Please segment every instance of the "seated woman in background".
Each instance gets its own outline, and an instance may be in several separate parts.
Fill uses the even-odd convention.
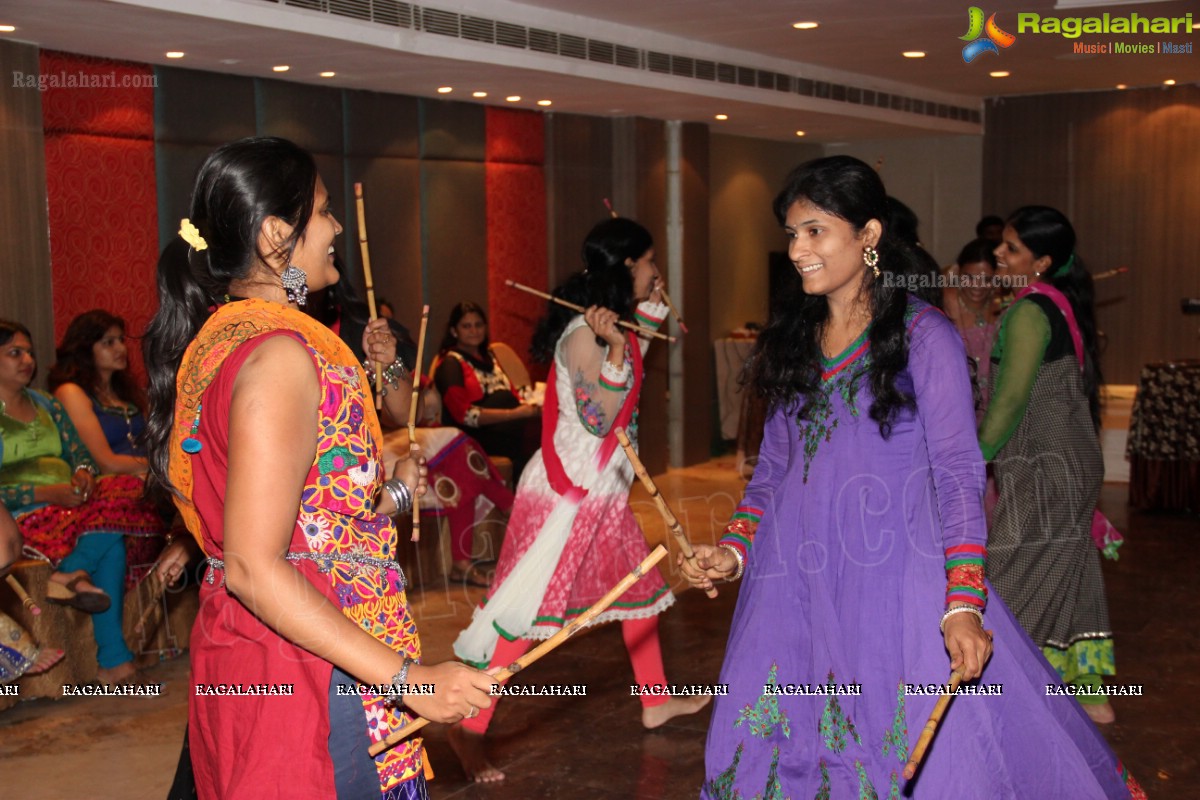
[[[142,481],[126,476],[107,476],[97,481],[95,464],[59,401],[29,388],[37,369],[29,330],[19,323],[0,321],[0,499],[18,523],[27,549],[56,566],[47,588],[47,600],[93,614],[94,634],[98,648],[99,680],[110,684],[134,678],[133,656],[123,639],[121,622],[126,560],[123,534],[151,535],[161,530],[161,519],[142,500]]]
[[[443,399],[443,424],[463,429],[479,442],[488,454],[508,457],[513,463],[513,481],[517,481],[525,465],[538,446],[540,406],[522,401],[519,392],[523,387],[515,385],[492,351],[485,311],[477,304],[465,300],[452,309],[434,370],[435,384]]]
[[[81,314],[71,321],[57,351],[57,361],[47,377],[48,388],[66,410],[82,441],[103,475],[125,476],[121,481],[129,493],[139,492],[148,463],[139,440],[145,425],[143,394],[128,369],[124,319],[101,309],[94,309]],[[161,552],[165,527],[161,525],[151,536],[129,536],[126,542],[126,562],[131,565],[150,565]],[[128,586],[141,576],[131,572],[126,575]]]
[[[955,324],[963,341],[971,364],[977,423],[982,421],[988,405],[991,356],[995,338],[999,313],[995,288],[996,259],[994,254],[995,242],[980,238],[966,244],[956,259],[955,269],[957,281],[943,290],[944,308],[947,315]]]

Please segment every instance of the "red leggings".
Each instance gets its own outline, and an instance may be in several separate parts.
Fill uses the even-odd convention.
[[[647,618],[623,620],[621,624],[623,637],[630,659],[636,683],[640,686],[647,685],[666,685],[665,676],[658,633],[658,617]],[[488,668],[509,665],[522,656],[535,643],[527,638],[510,641],[500,636]],[[463,727],[470,731],[481,734],[486,733],[500,698],[495,696],[490,707],[481,710],[477,717],[462,720]],[[664,695],[643,694],[640,699],[644,708],[664,704],[669,698]]]

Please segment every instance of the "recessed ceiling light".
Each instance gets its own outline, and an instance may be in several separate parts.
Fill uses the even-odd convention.
[[[521,100],[521,96],[517,95],[511,95],[504,98],[509,102],[518,102]]]
[[[0,32],[13,32],[16,30],[16,26],[4,24],[6,25],[0,25]]]
[[[1010,72],[1001,70],[1002,71],[993,71],[989,72],[989,76],[996,78],[1001,78],[1010,76]]]
[[[1168,79],[1163,82],[1165,84],[1163,85],[1171,86],[1176,85],[1176,81],[1173,79]]]
[[[794,132],[797,137],[802,137],[806,135],[806,132],[802,130],[798,130]]]
[[[552,105],[552,100],[544,99],[537,101],[537,105],[545,107]]]
[[[728,115],[724,114],[717,114],[716,116],[715,114],[715,119],[721,121],[728,120]]]
[[[323,71],[319,73],[319,77],[327,78],[331,78],[336,76],[336,71]]]
[[[1196,22],[1198,23],[1194,23],[1192,27],[1196,30],[1200,30],[1200,22]]]
[[[182,51],[169,51],[165,53],[166,57],[170,59],[182,59],[186,54]]]
[[[279,73],[286,72],[291,68],[287,65],[277,65],[272,67],[272,71]]]
[[[232,65],[240,63],[240,59],[230,58],[222,59],[221,58],[220,63],[224,65]]]
[[[901,54],[906,58],[924,58],[927,54],[923,51],[905,51]]]
[[[1127,88],[1127,85],[1122,83],[1123,84],[1117,84],[1115,88],[1119,90],[1123,90]]]
[[[441,86],[443,87],[438,87],[436,91],[441,94],[447,94],[453,92],[453,87],[447,86]]]
[[[488,95],[488,93],[484,91],[476,91],[472,93],[472,97],[477,98],[486,98]]]
[[[818,22],[808,21],[802,21],[800,22],[796,22],[792,24],[793,28],[801,30],[807,30],[819,28]]]

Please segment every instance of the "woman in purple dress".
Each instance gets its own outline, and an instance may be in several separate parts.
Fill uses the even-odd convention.
[[[907,274],[911,254],[884,229],[886,191],[874,170],[859,160],[839,155],[806,163],[791,174],[774,207],[790,238],[789,256],[802,277],[801,286],[758,340],[749,378],[771,410],[755,475],[719,546],[696,545],[701,573],[684,566],[690,581],[701,588],[745,574],[720,679],[729,691],[714,706],[706,753],[705,798],[870,798],[912,796],[927,798],[1131,797],[1119,764],[1089,720],[1069,696],[1047,696],[1059,679],[1001,602],[993,598],[982,625],[988,592],[983,577],[986,535],[981,503],[984,479],[963,344],[955,328],[941,313],[906,293],[887,273]],[[952,669],[961,671],[972,694],[957,698],[911,787],[900,778],[912,746]]]

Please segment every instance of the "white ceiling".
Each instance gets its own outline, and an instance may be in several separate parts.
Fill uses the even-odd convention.
[[[329,5],[362,9],[393,0],[306,0],[314,9],[300,9],[269,0],[3,0],[0,23],[18,26],[16,32],[0,36],[35,42],[44,48],[148,63],[433,97],[439,85],[456,87],[447,98],[471,101],[472,90],[489,91],[486,102],[504,104],[505,95],[520,94],[522,108],[537,108],[536,99],[552,99],[550,111],[647,116],[709,122],[717,131],[794,141],[797,128],[807,131],[806,141],[825,142],[933,134],[979,133],[978,123],[820,99],[789,93],[661,74],[459,39],[326,13]],[[1071,55],[1072,40],[1055,35],[1020,33],[1014,46],[966,64],[961,56],[970,0],[567,0],[428,0],[417,5],[588,37],[632,47],[740,65],[976,110],[988,96],[1114,89],[1116,84],[1162,87],[1164,79],[1200,84],[1200,55]],[[1148,17],[1177,17],[1192,12],[1200,25],[1200,2],[1120,3],[1056,10],[1050,0],[986,5],[1002,29],[1017,34],[1017,11],[1060,17],[1139,14]],[[1085,35],[1076,41],[1171,41],[1200,43],[1200,29],[1177,35]],[[821,23],[816,30],[796,31],[790,24],[803,19]],[[903,59],[903,50],[925,50],[923,59]],[[187,52],[183,60],[165,59],[167,49]],[[283,76],[270,71],[279,62],[292,66]],[[1012,72],[1006,79],[987,76],[997,68]],[[316,77],[324,69],[338,72],[332,80]],[[729,114],[729,121],[715,122],[715,113]]]

